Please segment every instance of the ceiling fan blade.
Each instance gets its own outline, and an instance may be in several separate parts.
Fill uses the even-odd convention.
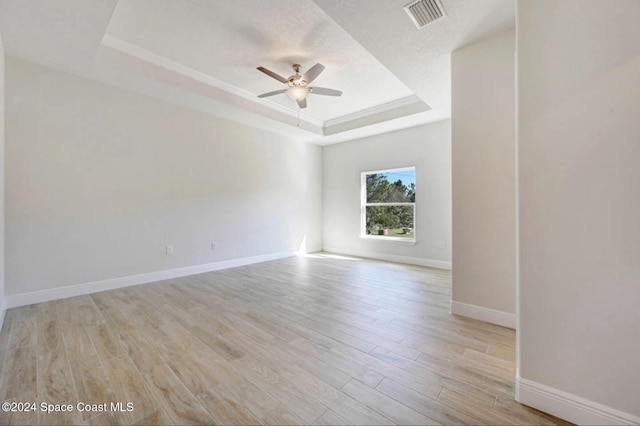
[[[319,95],[334,96],[341,96],[343,92],[338,90],[320,87],[311,87],[313,88],[309,88],[310,94],[311,93]]]
[[[259,98],[263,98],[276,95],[279,94],[285,93],[287,89],[281,89],[279,90],[273,91],[261,94],[262,95],[258,95]]]
[[[303,109],[307,107],[307,102],[305,97],[304,99],[298,100],[297,103],[299,107],[299,108]]]
[[[316,78],[320,75],[325,68],[322,64],[318,63],[311,68],[301,77],[309,84]]]
[[[263,67],[257,67],[257,71],[258,70],[275,79],[283,83],[287,83],[287,79],[279,75],[278,74]]]

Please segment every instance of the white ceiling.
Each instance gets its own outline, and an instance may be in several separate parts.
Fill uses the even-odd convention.
[[[284,88],[283,84],[257,71],[256,66],[263,66],[285,77],[295,74],[290,65],[300,63],[303,71],[319,62],[327,67],[313,85],[343,90],[344,94],[341,99],[323,96],[309,96],[308,108],[304,113],[317,119],[325,121],[413,95],[412,91],[408,88],[332,20],[315,3],[296,0],[267,1],[263,0],[233,1],[190,0],[186,2],[149,0],[121,0],[116,8],[107,31],[109,35],[206,74],[254,95]],[[284,107],[297,111],[298,106],[283,94],[262,102],[275,102]],[[284,13],[289,10],[295,10],[294,14]]]
[[[7,54],[173,102],[300,139],[322,144],[332,143],[439,120],[450,117],[450,52],[459,46],[511,27],[514,22],[514,0],[441,0],[449,16],[418,31],[402,8],[408,0],[235,0],[231,2],[204,0],[175,1],[170,0],[0,0],[0,29]],[[257,94],[282,88],[282,84],[256,70],[256,66],[264,66],[286,77],[292,74],[291,64],[300,63],[304,71],[318,61],[327,67],[313,85],[343,90],[343,97],[308,96],[308,109],[300,110],[285,94],[258,100]]]

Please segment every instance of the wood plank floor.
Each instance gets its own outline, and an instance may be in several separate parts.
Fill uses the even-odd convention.
[[[448,314],[452,278],[448,271],[322,254],[280,260],[28,306],[9,310],[0,337],[0,401],[27,402],[74,405],[71,412],[0,412],[0,424],[418,424],[567,424],[558,419],[514,402],[515,336],[512,330]],[[78,412],[77,404],[107,404],[107,412]],[[123,402],[124,411],[109,412],[111,402]]]

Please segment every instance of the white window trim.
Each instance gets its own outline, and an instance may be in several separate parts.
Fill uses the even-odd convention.
[[[416,224],[416,203],[367,203],[366,184],[366,176],[372,174],[376,174],[392,172],[407,171],[416,171],[415,165],[411,167],[395,168],[382,170],[361,172],[361,215],[360,238],[369,240],[382,241],[393,243],[399,243],[409,245],[415,245],[417,241],[416,238],[417,233]],[[412,238],[394,237],[372,235],[366,234],[366,206],[394,206],[396,205],[406,206],[410,204],[413,208],[414,226],[413,225],[414,237]]]

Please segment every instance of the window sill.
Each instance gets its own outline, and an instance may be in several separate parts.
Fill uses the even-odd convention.
[[[392,243],[404,245],[415,245],[417,240],[408,238],[394,237],[375,236],[369,235],[360,235],[359,238],[367,240],[379,241],[387,243]]]

